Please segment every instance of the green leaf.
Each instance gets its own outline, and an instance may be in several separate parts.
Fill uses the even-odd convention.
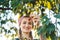
[[[7,22],[3,20],[2,19],[1,24],[5,24]]]
[[[50,23],[49,19],[50,20],[47,16],[43,16],[41,20],[42,24],[48,25]]]
[[[42,32],[43,28],[41,27],[37,29],[38,33],[38,35],[42,34],[43,30]]]
[[[4,2],[4,0],[0,0],[0,2]]]
[[[8,29],[8,33],[11,33],[10,29],[9,31]]]
[[[53,40],[57,40],[57,38],[55,32],[52,32],[50,35],[51,39]]]
[[[20,3],[20,0],[12,0],[11,5],[13,9],[17,7],[17,5],[21,4]]]
[[[47,26],[50,22],[48,19],[46,22],[46,24]]]
[[[60,22],[57,23],[60,25]]]
[[[53,17],[59,18],[60,20],[60,14],[57,14]]]
[[[6,6],[4,7],[9,7],[9,0],[0,0],[0,5],[3,5],[3,7]]]
[[[5,1],[3,5],[7,7],[9,7],[9,0],[7,1]]]
[[[4,29],[5,33],[7,33],[7,29]]]
[[[50,24],[46,27],[48,28],[46,29],[49,34],[51,34],[51,32],[55,31],[55,25],[51,23],[48,23]]]
[[[46,27],[42,26],[37,29],[38,33],[38,35],[43,34],[47,33],[46,32]]]
[[[29,2],[27,1],[29,0],[20,0],[23,1],[25,3]]]

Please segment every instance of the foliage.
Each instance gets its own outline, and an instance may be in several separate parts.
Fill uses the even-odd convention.
[[[55,17],[59,19],[60,19],[60,13],[54,16]]]
[[[41,20],[42,24],[42,26],[41,27],[37,29],[39,35],[42,34],[44,34],[42,35],[48,38],[50,35],[51,40],[56,40],[56,36],[55,32],[56,34],[55,25],[53,23],[52,24],[50,20],[47,16],[43,16]]]
[[[2,7],[0,8],[4,14],[5,16],[2,16],[5,17],[7,14],[5,14],[5,12],[7,8],[10,8],[10,11],[12,9],[12,10],[15,14],[20,13],[21,16],[25,14],[25,15],[29,15],[31,12],[36,11],[39,13],[39,10],[41,10],[41,15],[42,15],[41,20],[43,26],[42,27],[38,29],[38,34],[42,33],[45,36],[47,37],[50,36],[52,40],[55,40],[56,37],[56,35],[55,35],[55,25],[53,23],[51,23],[50,18],[48,18],[46,15],[43,14],[43,11],[46,11],[43,9],[48,8],[50,10],[54,11],[57,14],[54,16],[55,17],[57,18],[60,19],[60,14],[57,13],[59,12],[59,8],[60,6],[58,8],[58,5],[60,5],[59,0],[0,0],[0,5],[2,5]],[[9,20],[6,18],[6,20],[1,20],[1,24],[5,24],[7,21],[16,22],[14,20],[10,19]],[[6,33],[8,31],[2,27],[2,29],[4,29]],[[11,29],[14,29],[16,31],[16,29],[15,28],[11,28]],[[9,4],[10,1],[12,2]],[[11,31],[9,30],[8,33]],[[0,17],[0,20],[2,17]],[[11,5],[11,7],[9,7]],[[58,22],[60,24],[60,22]],[[57,5],[57,4],[59,4]],[[4,8],[6,8],[4,9]],[[2,8],[3,8],[3,9]]]

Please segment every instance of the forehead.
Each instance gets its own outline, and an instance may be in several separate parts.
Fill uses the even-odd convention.
[[[23,21],[30,21],[28,22],[32,21],[30,17],[26,17],[21,20]]]
[[[32,17],[35,19],[36,18],[37,19],[41,18],[38,16]]]

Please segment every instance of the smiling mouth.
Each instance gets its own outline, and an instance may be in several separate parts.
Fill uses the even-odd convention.
[[[31,28],[26,28],[26,30],[29,30]]]
[[[35,23],[37,22],[36,20]]]

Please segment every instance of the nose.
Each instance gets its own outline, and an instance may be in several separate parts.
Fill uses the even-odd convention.
[[[30,25],[26,24],[26,28],[27,27]]]

